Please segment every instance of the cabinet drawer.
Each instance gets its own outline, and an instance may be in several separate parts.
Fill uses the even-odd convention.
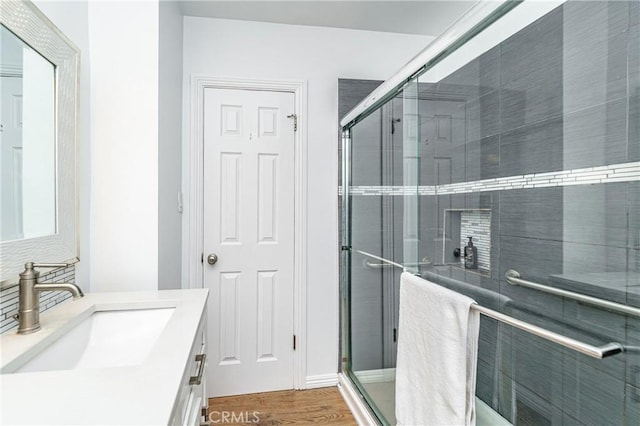
[[[179,393],[177,397],[171,424],[178,425],[200,425],[201,416],[201,407],[206,403],[205,398],[204,385],[206,378],[206,344],[205,340],[206,332],[205,322],[206,314],[203,318],[202,322],[199,326],[196,339],[191,349],[183,377]]]
[[[192,388],[187,401],[187,408],[184,415],[182,425],[185,426],[199,426],[201,422],[200,421],[200,417],[202,414],[202,395],[198,388]]]

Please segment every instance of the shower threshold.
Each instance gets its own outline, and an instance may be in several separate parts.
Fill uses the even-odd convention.
[[[365,397],[358,391],[357,387],[345,373],[339,373],[339,389],[342,395],[359,425],[385,424],[396,425],[395,410],[395,379],[376,382],[366,380],[366,383],[361,383],[370,397],[374,398],[378,409],[385,418],[384,422],[377,418],[372,409],[368,404]],[[476,397],[476,426],[512,426],[512,424],[483,401]]]

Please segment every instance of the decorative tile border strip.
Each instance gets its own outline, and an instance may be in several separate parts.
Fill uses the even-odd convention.
[[[640,181],[640,161],[604,166],[520,175],[433,186],[358,186],[350,187],[349,194],[359,196],[400,195],[443,195],[519,189],[523,189],[609,183]],[[344,191],[339,187],[339,196]]]
[[[393,186],[356,186],[350,187],[350,195],[368,196],[391,195],[435,195],[435,187],[420,186],[422,187],[414,186],[400,186],[397,185]],[[342,185],[339,188],[339,194],[342,195]],[[431,190],[431,193],[426,194],[425,191]]]

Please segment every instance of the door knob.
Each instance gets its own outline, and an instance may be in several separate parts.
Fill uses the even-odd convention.
[[[218,261],[218,256],[215,254],[209,254],[207,258],[207,260],[208,264],[213,265]]]

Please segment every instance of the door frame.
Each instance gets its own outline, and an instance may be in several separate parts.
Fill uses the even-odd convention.
[[[297,116],[297,130],[294,134],[294,275],[293,323],[296,340],[293,363],[294,389],[306,389],[306,326],[307,304],[306,294],[307,286],[307,231],[307,178],[308,174],[307,147],[307,81],[241,79],[211,76],[212,75],[192,74],[190,80],[187,122],[189,126],[185,133],[186,142],[183,147],[183,177],[184,211],[182,221],[183,230],[182,245],[182,288],[204,288],[204,266],[201,260],[204,252],[203,229],[204,188],[204,92],[206,88],[286,92],[294,94],[294,112]]]

